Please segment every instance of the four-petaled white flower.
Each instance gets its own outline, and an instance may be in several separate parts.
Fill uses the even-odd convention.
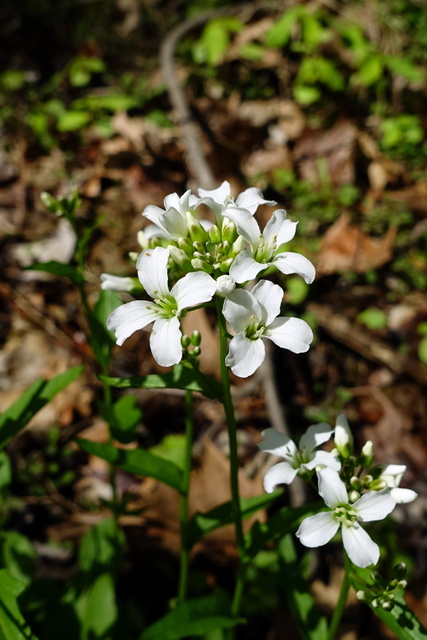
[[[356,565],[363,568],[378,562],[380,552],[378,546],[358,523],[380,520],[386,517],[394,508],[396,503],[387,488],[377,492],[371,491],[363,495],[355,503],[350,503],[345,485],[336,471],[330,468],[326,468],[318,472],[319,486],[319,493],[330,510],[310,516],[303,520],[296,534],[304,545],[308,547],[319,547],[329,542],[341,527],[344,547],[351,561]]]
[[[108,329],[115,332],[117,344],[122,345],[125,340],[136,331],[154,322],[150,338],[150,347],[156,361],[162,366],[169,366],[179,363],[182,357],[181,334],[179,319],[185,309],[207,302],[212,298],[216,289],[216,282],[207,274],[203,272],[189,273],[182,278],[169,290],[167,266],[169,255],[168,249],[157,247],[141,254],[137,263],[138,277],[145,290],[154,301],[134,301],[127,303],[116,309],[111,313],[107,321]]]
[[[384,465],[380,466],[381,471],[379,477],[379,479],[384,481],[390,490],[390,494],[397,503],[408,503],[414,501],[418,494],[414,491],[406,488],[400,488],[400,482],[406,470],[406,465],[401,465],[392,464],[388,465]]]
[[[313,338],[312,330],[306,322],[298,318],[286,317],[277,317],[279,313],[283,294],[281,287],[268,281],[264,280],[257,283],[251,292],[243,289],[237,289],[229,294],[224,303],[223,310],[223,315],[237,333],[230,342],[229,349],[225,362],[238,377],[249,377],[261,364],[265,357],[265,348],[262,338],[270,339],[278,346],[299,353],[307,351]]]
[[[294,237],[297,224],[287,219],[285,210],[281,209],[275,211],[266,225],[262,234],[256,221],[249,211],[235,208],[228,208],[224,214],[235,223],[238,232],[248,243],[251,249],[245,249],[239,253],[230,268],[230,275],[239,283],[246,282],[254,278],[262,271],[273,266],[286,275],[293,274],[298,274],[309,284],[313,282],[315,275],[315,269],[312,263],[299,253],[283,251],[283,245]]]
[[[277,202],[265,200],[260,189],[253,187],[249,188],[244,191],[234,200],[231,195],[231,190],[229,182],[224,181],[219,188],[212,190],[199,189],[198,192],[200,196],[199,204],[203,203],[214,211],[218,215],[222,214],[226,216],[229,208],[238,208],[248,211],[252,216],[256,211],[259,205],[265,204],[273,207]]]
[[[285,459],[284,462],[280,462],[269,469],[264,478],[264,490],[270,494],[279,484],[290,484],[295,478],[299,472],[311,471],[320,467],[329,467],[337,471],[341,468],[341,464],[333,454],[322,450],[315,450],[331,438],[333,431],[327,423],[319,423],[308,428],[301,438],[298,446],[286,435],[272,428],[262,431],[263,441],[258,445],[261,450]]]
[[[188,190],[180,197],[175,193],[168,195],[164,200],[165,209],[152,205],[147,206],[143,211],[142,215],[151,221],[160,230],[156,233],[154,227],[150,227],[144,231],[152,237],[158,236],[176,240],[187,236],[188,230],[189,216],[192,217],[192,211],[197,207],[199,200],[195,195],[191,194],[191,190]]]

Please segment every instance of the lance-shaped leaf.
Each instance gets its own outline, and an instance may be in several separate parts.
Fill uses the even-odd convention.
[[[84,279],[80,272],[74,267],[70,265],[55,261],[51,261],[44,263],[34,263],[25,268],[28,270],[33,270],[46,272],[61,277],[65,277],[72,281],[75,285],[80,286],[84,284]]]
[[[19,607],[18,598],[22,592],[26,590],[26,585],[20,580],[10,575],[6,569],[1,569],[0,572],[0,636],[1,640],[37,640],[35,635],[31,631],[23,616]]]
[[[148,477],[152,477],[181,492],[183,483],[183,473],[179,466],[172,462],[141,449],[129,450],[117,449],[113,446],[94,442],[76,437],[76,441],[81,448],[89,454],[98,456],[125,471]]]
[[[222,389],[220,384],[216,380],[194,368],[190,363],[183,362],[175,365],[171,371],[164,374],[153,374],[141,377],[125,378],[119,378],[103,376],[99,376],[102,381],[111,386],[119,388],[140,388],[151,389],[160,388],[164,389],[169,388],[179,389],[202,393],[206,397],[222,401]]]
[[[31,418],[51,400],[54,396],[77,378],[84,370],[84,366],[79,366],[56,376],[49,381],[41,380],[36,381],[27,389],[22,394],[19,399],[8,408],[5,412],[0,415],[0,449],[4,447],[13,436],[28,423]]]

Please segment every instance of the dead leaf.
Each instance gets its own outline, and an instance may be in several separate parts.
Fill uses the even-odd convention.
[[[375,238],[368,235],[350,221],[350,216],[344,212],[328,230],[323,238],[317,263],[318,273],[322,275],[351,271],[362,273],[378,267],[391,260],[393,253],[394,242],[397,232],[396,227],[391,227],[383,238]]]
[[[327,131],[313,130],[306,130],[296,145],[293,153],[295,161],[298,166],[301,179],[306,180],[314,184],[320,184],[326,180],[336,185],[351,184],[355,181],[354,159],[357,136],[357,127],[352,123],[346,120],[337,123],[332,129]],[[326,167],[322,166],[322,162],[326,163]],[[326,171],[328,175],[322,175]]]

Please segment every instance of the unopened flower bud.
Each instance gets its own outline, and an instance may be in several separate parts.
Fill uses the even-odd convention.
[[[194,330],[191,335],[190,341],[191,339],[191,344],[196,347],[200,345],[201,341],[201,335],[199,331],[198,330]]]
[[[173,245],[169,245],[169,253],[174,262],[179,266],[183,266],[187,261],[188,264],[189,259],[188,255],[181,249]]]
[[[236,239],[237,232],[236,230],[236,226],[233,221],[228,220],[223,224],[222,231],[222,238],[224,241],[228,241],[229,243],[233,243]]]
[[[361,496],[359,492],[355,490],[353,490],[349,492],[349,500],[350,502],[354,502],[358,500]]]
[[[367,441],[363,447],[361,452],[360,461],[361,465],[364,467],[368,467],[372,464],[374,457],[374,449],[372,441]]]
[[[379,604],[379,603],[378,599],[374,598],[371,602],[371,606],[374,608],[378,608]]]
[[[195,258],[191,260],[191,264],[195,271],[203,271],[209,274],[212,274],[213,270],[211,265],[209,265],[206,261],[199,258]]]
[[[350,483],[351,487],[357,491],[360,491],[361,487],[361,483],[359,478],[357,476],[353,476],[350,480]]]
[[[406,568],[406,563],[402,562],[399,562],[394,568],[394,574],[395,572],[397,578],[402,580],[405,576],[407,567]]]
[[[381,603],[381,607],[385,610],[390,611],[393,607],[393,603],[388,600],[386,600]]]
[[[400,580],[399,580],[397,584],[397,587],[401,589],[406,589],[407,585],[407,581],[404,579]]]
[[[387,487],[387,483],[383,480],[379,478],[374,480],[370,483],[370,489],[374,491],[378,491],[383,489]]]
[[[209,237],[208,233],[196,218],[189,212],[187,212],[186,216],[189,232],[190,237],[193,242],[195,241],[204,242],[208,241]]]
[[[178,247],[182,250],[188,255],[192,255],[194,249],[192,243],[189,238],[179,238],[177,241]]]
[[[371,483],[374,479],[374,477],[370,474],[368,474],[363,477],[363,484],[367,487],[369,487]]]
[[[189,336],[187,335],[182,335],[181,340],[181,344],[183,348],[183,349],[187,349],[190,345],[191,341]]]
[[[197,240],[193,242],[193,246],[197,253],[204,255],[206,252],[204,245],[199,241],[197,241]]]
[[[234,257],[237,255],[246,248],[246,244],[245,240],[242,236],[238,236],[238,237],[233,244],[232,247],[230,254]]]
[[[335,446],[338,450],[342,457],[349,458],[353,451],[353,437],[350,430],[347,420],[344,414],[340,414],[336,419],[335,434],[334,438]]]
[[[234,280],[231,276],[227,275],[223,275],[218,277],[216,281],[217,283],[217,293],[224,297],[228,295],[235,289],[236,285]]]
[[[230,267],[234,260],[233,258],[228,258],[226,259],[221,261],[219,268],[221,272],[226,273],[228,272]]]
[[[356,596],[359,601],[366,602],[368,601],[368,598],[366,593],[364,590],[360,590],[356,592]]]
[[[218,244],[221,240],[221,233],[217,225],[212,225],[212,226],[209,230],[209,237],[210,241],[214,244]]]

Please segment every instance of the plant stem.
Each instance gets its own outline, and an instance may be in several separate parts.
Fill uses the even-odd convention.
[[[349,572],[351,568],[351,564],[347,555],[344,550],[345,566],[345,572],[338,600],[329,626],[327,640],[334,640],[335,636],[337,632],[346,603],[350,585],[349,576]]]
[[[187,541],[188,503],[191,469],[191,459],[194,427],[193,416],[193,401],[192,392],[187,390],[185,394],[186,415],[185,420],[185,454],[183,483],[180,496],[180,522],[181,538],[180,561],[180,570],[178,592],[178,597],[179,601],[183,601],[187,598],[189,569],[189,558],[190,552]]]
[[[217,306],[218,321],[220,337],[220,356],[221,378],[223,394],[223,401],[225,412],[229,438],[230,478],[231,498],[237,548],[239,553],[240,563],[231,609],[231,614],[237,616],[239,612],[243,591],[243,585],[246,571],[245,566],[241,561],[244,556],[245,548],[240,502],[238,475],[239,466],[238,461],[237,438],[237,427],[231,395],[231,391],[228,368],[225,363],[228,347],[228,341],[226,323],[225,319],[222,313],[223,299],[218,299]]]

